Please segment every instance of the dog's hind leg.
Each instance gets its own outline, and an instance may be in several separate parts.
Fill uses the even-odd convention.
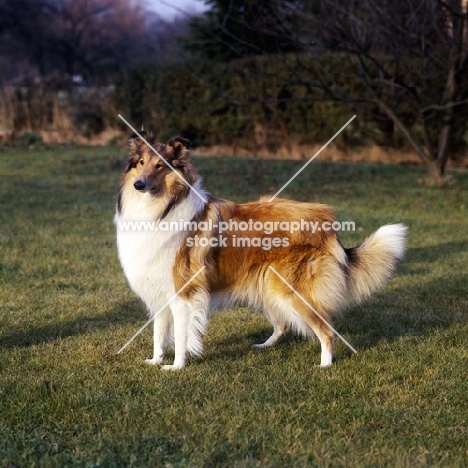
[[[318,337],[321,344],[321,362],[320,367],[329,367],[332,363],[335,341],[334,332],[327,326],[323,324],[316,323],[313,329],[314,332]]]
[[[154,330],[153,339],[153,359],[145,359],[145,363],[153,365],[161,364],[164,358],[166,349],[169,343],[171,330],[172,320],[171,312],[168,306],[154,318],[153,323]]]
[[[254,344],[253,347],[257,349],[261,349],[273,346],[279,342],[285,335],[289,331],[289,326],[283,319],[280,314],[276,314],[271,310],[265,309],[264,313],[267,318],[273,326],[273,333],[264,343],[258,344]]]
[[[333,356],[335,340],[335,335],[327,314],[320,310],[321,309],[317,306],[313,309],[305,304],[297,298],[293,302],[294,309],[306,324],[313,331],[320,341],[321,347],[321,360],[320,367],[327,367],[331,365]]]

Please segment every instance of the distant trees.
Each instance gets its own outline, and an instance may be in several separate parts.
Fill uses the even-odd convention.
[[[308,96],[279,96],[283,101],[299,99],[312,100],[324,100],[373,105],[402,135],[428,169],[431,176],[442,183],[449,152],[456,139],[458,144],[468,135],[465,119],[468,107],[468,2],[464,0],[376,0],[368,3],[355,0],[268,0],[257,4],[268,13],[267,19],[252,5],[258,3],[250,0],[211,0],[212,8],[205,19],[196,19],[191,24],[195,37],[201,38],[197,45],[207,57],[223,60],[233,56],[266,55],[275,54],[289,73],[289,84],[301,84],[308,89]]]
[[[407,142],[438,182],[443,183],[447,160],[453,150],[468,147],[468,0],[376,0],[367,2],[356,0],[206,0],[210,10],[198,17],[165,22],[134,0],[0,0],[0,81],[22,83],[24,78],[58,75],[69,83],[73,75],[83,75],[90,84],[124,84],[131,81],[137,88],[130,100],[139,118],[158,113],[148,97],[152,92],[160,103],[165,103],[166,93],[159,86],[185,87],[184,106],[195,109],[203,101],[202,113],[212,108],[213,117],[230,129],[251,129],[254,121],[255,132],[273,135],[276,127],[281,127],[281,135],[312,133],[309,119],[320,111],[318,104],[311,110],[313,102],[333,102],[337,113],[341,113],[344,105],[364,108],[375,116],[387,134],[396,134]],[[162,76],[163,65],[185,60],[185,81],[168,66],[165,70],[174,82],[169,82]],[[142,72],[121,73],[140,63]],[[185,56],[177,41],[180,36],[184,37]]]
[[[288,31],[284,28],[281,8],[281,4],[274,1],[242,0],[208,0],[204,2],[211,7],[205,15],[193,18],[190,25],[191,33],[190,39],[185,45],[189,51],[208,60],[225,61],[242,57],[253,56],[275,53],[285,53],[297,51],[298,44],[290,36]]]
[[[175,31],[167,35],[167,29],[173,26],[163,22],[156,14],[147,12],[141,5],[131,0],[0,0],[0,54],[4,57],[3,66],[4,70],[3,79],[36,73],[43,76],[56,72],[68,75],[82,74],[89,82],[103,69],[120,71],[132,63],[145,62],[163,62],[181,54],[174,38]],[[182,33],[185,28],[185,20],[178,20],[177,27]],[[18,62],[23,64],[23,73],[18,73]]]
[[[141,8],[132,6],[127,0],[52,0],[49,5],[47,19],[53,27],[47,28],[45,36],[50,53],[62,66],[66,73],[71,75],[80,72],[92,77],[93,67],[97,64],[128,62],[132,53],[142,42],[142,34],[145,30],[145,19],[144,12]]]

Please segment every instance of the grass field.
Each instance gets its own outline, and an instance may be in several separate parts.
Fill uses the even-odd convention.
[[[424,170],[412,167],[335,164],[314,161],[284,192],[283,197],[327,203],[335,207],[338,219],[355,221],[358,230],[341,235],[345,246],[356,245],[381,224],[404,221],[409,227],[409,252],[388,287],[363,304],[350,309],[335,321],[335,327],[359,351],[355,355],[338,339],[334,366],[325,370],[314,366],[320,362],[319,342],[290,337],[275,348],[258,351],[250,346],[270,335],[270,326],[262,316],[242,307],[212,316],[202,359],[191,359],[183,371],[166,373],[142,363],[153,352],[149,328],[120,355],[115,354],[146,320],[144,307],[129,289],[118,262],[113,222],[114,204],[124,150],[113,148],[40,148],[28,151],[5,148],[0,153],[0,466],[31,467],[303,467],[381,467],[468,466],[468,172],[453,172],[454,184],[445,190],[434,190],[423,184]],[[304,162],[294,161],[200,157],[195,161],[210,192],[242,202],[275,192]]]

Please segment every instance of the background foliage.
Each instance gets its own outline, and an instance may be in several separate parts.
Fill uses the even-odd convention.
[[[373,145],[413,151],[429,159],[439,159],[438,171],[443,173],[446,154],[455,159],[465,153],[468,143],[468,125],[465,118],[468,95],[466,34],[467,14],[460,2],[436,0],[419,5],[415,0],[356,6],[350,1],[297,2],[274,0],[259,3],[251,0],[209,0],[205,14],[193,18],[181,16],[170,22],[163,20],[140,4],[126,0],[0,0],[0,64],[5,71],[1,78],[3,86],[0,101],[0,132],[36,132],[48,143],[70,141],[106,143],[127,132],[116,116],[120,112],[135,125],[153,129],[161,140],[178,133],[186,136],[196,145],[221,145],[273,154],[281,149],[282,156],[296,146],[324,143],[354,113],[358,118],[336,142],[341,149]]]

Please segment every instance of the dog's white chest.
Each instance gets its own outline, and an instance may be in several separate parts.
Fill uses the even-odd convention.
[[[119,256],[123,269],[131,287],[145,302],[148,295],[153,296],[157,292],[168,294],[174,293],[174,286],[172,276],[172,272],[176,254],[180,247],[180,240],[175,236],[171,237],[157,232],[118,231],[117,236],[117,241]]]
[[[147,203],[148,197],[142,197],[138,195],[126,200],[128,204],[123,210],[121,214],[117,214],[115,219],[117,230],[117,242],[119,258],[128,281],[133,291],[143,299],[147,305],[154,302],[155,296],[160,296],[165,301],[175,293],[173,275],[174,264],[177,253],[180,249],[186,236],[184,232],[172,229],[164,230],[154,220],[159,218],[156,213],[161,210]],[[167,218],[167,223],[181,219],[191,219],[200,208],[194,201],[193,196],[189,196],[181,205],[177,206]]]

